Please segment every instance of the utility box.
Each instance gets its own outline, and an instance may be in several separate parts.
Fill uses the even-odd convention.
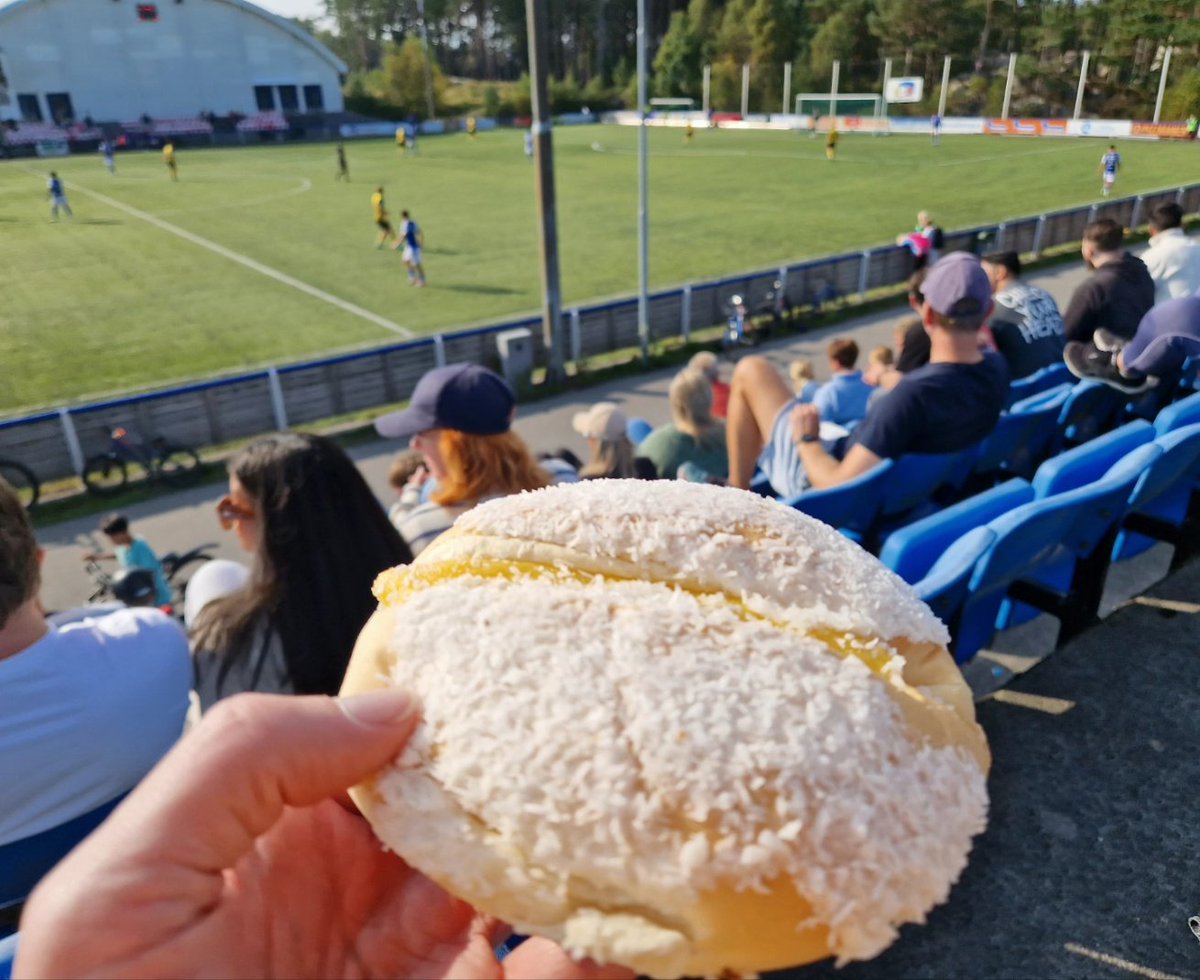
[[[533,365],[533,333],[527,328],[516,328],[497,333],[496,340],[503,375],[515,389],[525,386],[530,382]]]

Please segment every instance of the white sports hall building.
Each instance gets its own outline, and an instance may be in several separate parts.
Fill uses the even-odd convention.
[[[0,96],[0,120],[64,125],[78,120],[119,121],[148,117],[162,119],[216,115],[341,111],[345,64],[300,27],[245,0],[13,0],[0,7],[0,61],[7,97]]]

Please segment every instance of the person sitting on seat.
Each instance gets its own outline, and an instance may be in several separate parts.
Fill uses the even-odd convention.
[[[155,608],[125,609],[60,627],[47,622],[39,597],[42,556],[27,514],[16,493],[0,481],[0,787],[0,846],[34,836],[88,813],[128,792],[182,735],[192,677],[186,638],[174,620]]]
[[[815,405],[799,405],[771,363],[760,356],[741,359],[734,372],[727,431],[731,485],[748,489],[757,465],[781,497],[794,497],[810,488],[823,489],[840,485],[864,473],[884,459],[911,453],[947,453],[964,449],[985,437],[994,427],[1008,395],[1009,377],[1002,357],[979,349],[979,331],[992,308],[991,287],[976,256],[956,251],[934,265],[925,280],[921,315],[931,343],[931,363],[905,376],[887,396],[879,400],[856,429],[843,459],[837,460],[822,447],[819,436],[820,412]]]
[[[576,432],[586,439],[590,458],[579,471],[579,479],[656,479],[659,475],[653,463],[641,456],[635,456],[635,448],[628,436],[626,416],[615,403],[604,401],[595,403],[589,410],[574,414],[572,425]]]
[[[654,430],[637,448],[637,456],[646,458],[653,464],[660,479],[677,479],[681,465],[691,463],[707,476],[725,478],[729,472],[724,423],[712,417],[712,390],[708,379],[698,371],[685,369],[672,380],[669,390],[669,399],[672,421]]]
[[[1024,283],[1021,279],[1022,266],[1018,254],[1011,250],[988,253],[981,260],[994,290],[995,309],[985,333],[1006,361],[1013,381],[1024,378],[1044,368],[1061,362],[1064,343],[1063,319],[1054,299],[1045,289]]]
[[[862,372],[855,369],[859,353],[858,345],[853,339],[843,337],[834,339],[827,345],[827,355],[832,379],[820,387],[812,399],[812,404],[819,410],[821,419],[850,429],[866,416],[868,401],[875,389],[863,379]]]
[[[810,403],[821,386],[815,379],[814,367],[811,360],[806,358],[796,358],[789,363],[788,372],[795,395],[800,403]]]
[[[726,418],[730,388],[729,384],[721,380],[720,376],[719,361],[715,353],[708,351],[702,351],[692,356],[688,363],[688,368],[699,371],[709,379],[713,392],[712,414],[715,418],[722,419]]]

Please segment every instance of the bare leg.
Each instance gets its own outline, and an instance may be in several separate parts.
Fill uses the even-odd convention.
[[[779,411],[792,399],[793,394],[778,372],[770,362],[760,356],[750,356],[739,361],[733,374],[726,424],[729,463],[730,485],[745,489],[749,487],[758,459]]]

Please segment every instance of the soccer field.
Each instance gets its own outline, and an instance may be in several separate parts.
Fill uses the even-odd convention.
[[[98,156],[0,163],[0,259],[5,285],[0,306],[1,412],[273,363],[504,318],[537,308],[540,300],[533,167],[522,151],[522,132],[512,130],[421,139],[419,155],[402,157],[389,140],[346,144],[352,182],[336,183],[333,145],[285,145],[226,150],[179,150],[179,182],[171,183],[158,153],[121,154],[111,177]],[[946,137],[936,149],[923,137],[846,136],[833,163],[824,160],[823,141],[792,133],[701,130],[688,146],[679,130],[652,130],[650,137],[651,278],[660,287],[886,242],[911,227],[918,208],[929,208],[948,229],[1096,201],[1100,190],[1098,141]],[[636,130],[593,126],[558,129],[555,140],[562,279],[567,303],[633,292],[637,282]],[[1194,145],[1123,141],[1119,196],[1200,179],[1200,153]],[[376,250],[369,195],[382,183],[393,219],[407,207],[424,230],[428,289],[409,288],[398,252]],[[50,223],[44,176],[53,168],[65,179],[75,219]]]

